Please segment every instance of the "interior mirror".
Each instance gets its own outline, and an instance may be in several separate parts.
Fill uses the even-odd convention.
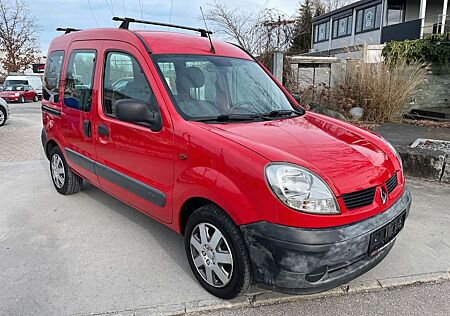
[[[162,122],[160,114],[156,112],[151,111],[146,103],[140,100],[132,99],[122,99],[115,102],[116,118],[122,121],[140,124],[150,126],[151,131],[159,131],[162,126]]]

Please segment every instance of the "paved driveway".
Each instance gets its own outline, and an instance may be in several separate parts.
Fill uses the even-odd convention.
[[[60,315],[80,313],[105,313],[111,311],[135,310],[140,308],[214,299],[198,285],[191,273],[185,257],[182,238],[151,219],[90,185],[85,184],[81,192],[71,196],[60,196],[53,187],[49,176],[48,163],[43,157],[39,136],[40,128],[39,104],[28,104],[23,107],[13,105],[13,116],[4,131],[0,127],[0,195],[0,315]],[[414,200],[411,215],[393,250],[381,264],[359,279],[370,280],[449,270],[450,264],[450,186],[411,180],[410,185],[414,195]]]

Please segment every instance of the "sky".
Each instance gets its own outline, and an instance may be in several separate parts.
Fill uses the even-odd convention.
[[[172,23],[200,27],[204,27],[203,21],[198,20],[200,13],[200,6],[206,11],[211,0],[173,0],[171,17],[170,19],[171,0],[26,0],[32,16],[35,16],[41,29],[39,36],[42,53],[46,57],[49,44],[52,39],[60,33],[55,31],[57,27],[70,27],[83,29],[101,27],[117,27],[118,23],[111,20],[113,15],[141,18],[140,2],[142,6],[142,15],[144,20],[151,20],[169,23],[169,18]],[[290,17],[295,15],[298,7],[299,0],[222,0],[231,8],[244,11],[257,13],[263,8],[276,8]],[[145,26],[146,29],[158,29],[158,27]],[[144,28],[138,24],[137,28]]]

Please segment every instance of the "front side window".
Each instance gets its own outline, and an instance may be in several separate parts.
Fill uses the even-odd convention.
[[[89,112],[91,107],[91,102],[96,56],[96,52],[92,50],[74,50],[69,59],[65,78],[64,91],[64,104],[68,107],[87,112]]]
[[[381,4],[363,9],[357,11],[356,28],[356,32],[362,32],[369,31],[380,28],[381,16]]]
[[[318,24],[317,23],[314,27],[314,41],[315,43],[325,41],[329,39],[329,26],[330,22],[329,21]]]
[[[4,91],[24,91],[24,86],[20,85],[9,85],[5,87]]]
[[[216,117],[222,115],[252,115],[265,114],[279,110],[293,110],[293,107],[283,92],[255,61],[234,58],[215,56],[187,55],[155,55],[151,56],[159,69],[161,80],[165,81],[177,109],[184,118],[193,120]]]
[[[44,79],[43,94],[43,98],[51,102],[57,103],[59,98],[59,93],[61,77],[62,68],[64,57],[64,51],[55,51],[51,53],[47,59],[47,64],[45,70]]]
[[[159,110],[153,93],[141,67],[134,57],[128,54],[121,52],[109,52],[106,57],[103,84],[103,110],[105,114],[111,117],[115,117],[115,105],[118,100],[125,99],[134,99],[142,101],[146,103],[149,109],[153,112],[158,112]]]
[[[352,31],[352,23],[353,19],[352,15],[349,15],[341,17],[334,19],[333,20],[333,38],[337,38],[346,36],[351,35]]]

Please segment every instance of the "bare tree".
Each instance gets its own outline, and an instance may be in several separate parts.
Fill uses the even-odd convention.
[[[253,54],[258,54],[276,48],[283,49],[290,40],[286,38],[291,34],[289,25],[282,23],[275,27],[273,26],[282,18],[284,19],[283,14],[273,9],[262,9],[258,12],[246,12],[229,7],[225,4],[215,0],[208,5],[208,9],[205,14],[205,19],[212,24],[212,30],[221,35],[227,40],[234,42]]]
[[[358,1],[356,0],[317,0],[316,6],[317,5],[322,6],[324,11],[327,12],[333,11],[337,9],[345,6],[353,2]]]
[[[24,0],[0,0],[0,49],[5,52],[4,57],[0,58],[4,69],[8,72],[16,72],[25,70],[30,64],[37,61],[36,55],[39,53],[39,48],[38,41],[36,36],[39,31],[39,27],[35,23],[35,17],[31,16],[28,8]]]

